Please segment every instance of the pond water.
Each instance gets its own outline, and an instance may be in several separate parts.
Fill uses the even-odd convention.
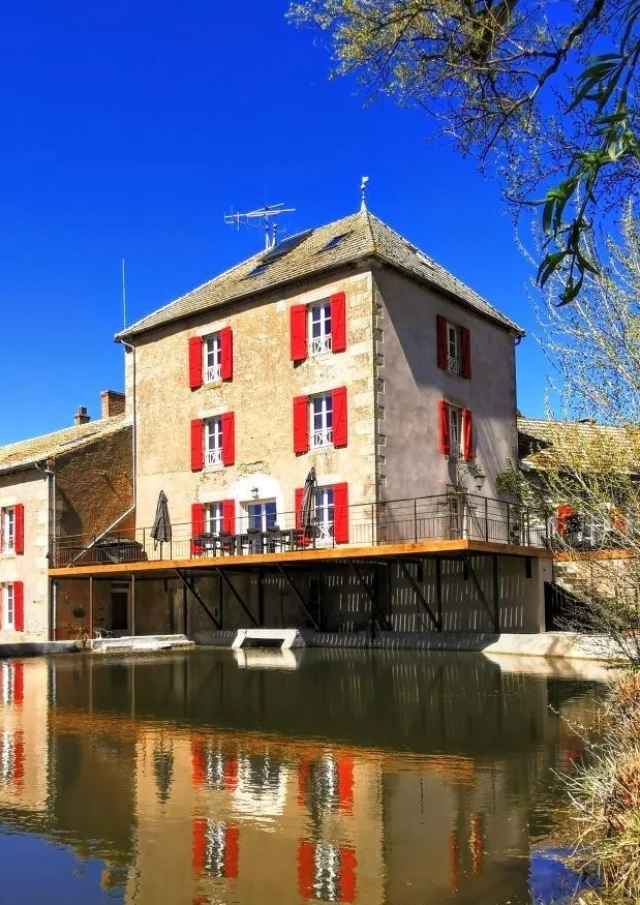
[[[528,903],[551,900],[568,877],[545,856],[549,838],[563,826],[561,785],[554,772],[568,770],[584,747],[571,725],[592,725],[603,687],[598,681],[524,674],[507,657],[500,665],[480,655],[332,650],[292,653],[200,649],[183,653],[124,657],[80,655],[62,658],[0,662],[0,881],[3,902],[93,905],[116,901],[146,905],[253,905],[259,903],[341,902],[362,905],[426,905],[430,903]]]

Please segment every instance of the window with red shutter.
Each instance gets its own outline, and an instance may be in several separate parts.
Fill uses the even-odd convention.
[[[295,513],[295,525],[296,529],[301,530],[303,526],[302,521],[302,511],[304,496],[304,488],[295,488],[295,501],[294,505]]]
[[[191,337],[188,344],[189,354],[189,385],[192,390],[200,388],[203,383],[203,360],[202,341],[201,337]]]
[[[14,622],[15,632],[24,632],[24,587],[23,582],[18,581],[13,583],[14,597],[14,607],[15,609]]]
[[[230,381],[233,377],[233,335],[231,327],[227,327],[220,330],[221,356],[221,379],[225,381]]]
[[[196,539],[205,533],[205,506],[201,503],[192,503],[191,516],[192,521],[191,532],[192,539],[191,542],[191,552],[192,556],[200,555],[203,551],[202,542]]]
[[[225,827],[223,867],[223,874],[226,879],[236,879],[238,875],[239,845],[239,828],[235,827]]]
[[[448,370],[448,350],[447,327],[447,320],[442,316],[438,314],[436,318],[437,338],[437,359],[438,367],[443,370]]]
[[[333,390],[333,443],[334,447],[346,447],[348,442],[347,387],[341,387]]]
[[[14,507],[15,529],[15,537],[14,548],[17,555],[24,555],[24,504],[16,504]]]
[[[557,508],[557,532],[563,536],[567,530],[567,521],[574,513],[573,507],[566,505],[562,505]]]
[[[462,376],[466,379],[471,379],[471,357],[470,334],[469,329],[463,327],[460,331],[461,335],[461,347],[462,359],[461,366]]]
[[[348,483],[337,483],[333,487],[334,511],[334,539],[336,543],[349,543],[349,512]]]
[[[305,840],[299,843],[297,855],[298,871],[298,895],[305,901],[309,901],[317,899],[314,887],[315,873],[315,846],[311,841]]]
[[[303,454],[307,452],[309,448],[309,430],[308,401],[307,396],[301,396],[293,398],[293,414],[294,452],[297,454]]]
[[[193,472],[202,471],[204,466],[204,423],[202,419],[196,419],[191,421],[191,469]]]
[[[222,431],[222,461],[225,466],[229,466],[235,464],[235,417],[233,412],[229,412],[221,415]]]
[[[24,699],[24,664],[21,662],[13,662],[13,703],[17,705],[23,703]]]
[[[473,415],[471,411],[466,408],[462,410],[462,416],[463,438],[462,450],[463,458],[468,461],[474,459]]]
[[[449,405],[445,400],[440,400],[439,405],[439,421],[440,443],[440,452],[446,456],[450,456],[450,434]]]
[[[356,876],[357,860],[355,850],[350,846],[340,846],[340,901],[349,905],[356,901]]]
[[[235,534],[235,522],[236,504],[234,499],[228,499],[223,501],[222,505],[223,519],[223,532],[230,534]]]
[[[290,353],[292,361],[297,362],[305,360],[307,356],[307,310],[305,305],[294,305],[290,310]]]
[[[206,861],[207,841],[207,833],[208,827],[206,818],[199,817],[193,820],[192,831],[192,868],[196,874],[201,874],[204,870]]]
[[[345,351],[346,347],[346,299],[344,291],[333,295],[330,300],[331,304],[331,321],[332,349],[333,353]]]

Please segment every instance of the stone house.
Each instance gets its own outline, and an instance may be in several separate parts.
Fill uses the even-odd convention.
[[[80,408],[74,426],[46,435],[0,447],[0,643],[43,641],[55,636],[55,585],[50,592],[48,577],[49,558],[59,541],[81,535],[100,535],[108,529],[126,525],[126,519],[132,517],[132,484],[131,425],[125,410],[124,394],[106,390],[102,395],[102,418],[91,422],[85,408]]]
[[[315,512],[320,539],[338,543],[371,542],[370,507],[410,499],[433,500],[430,518],[446,512],[448,491],[463,490],[481,500],[497,497],[496,477],[517,454],[515,370],[515,344],[523,332],[499,311],[366,210],[325,226],[305,231],[249,259],[135,323],[117,337],[127,349],[129,399],[135,400],[136,440],[136,522],[138,533],[152,525],[160,489],[168,495],[174,534],[174,556],[187,556],[189,540],[200,533],[295,525],[299,516],[305,479],[313,466],[317,477]]]

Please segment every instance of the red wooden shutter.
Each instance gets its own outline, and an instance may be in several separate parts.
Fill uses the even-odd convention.
[[[442,316],[438,314],[436,318],[437,334],[437,362],[439,369],[448,370],[448,361],[447,320]]]
[[[195,539],[199,537],[204,533],[205,527],[205,506],[201,503],[194,503],[191,510],[192,518],[192,529],[191,552],[192,556],[200,555],[202,552],[202,543]]]
[[[239,847],[239,829],[227,827],[225,831],[225,845],[224,850],[223,873],[224,877],[228,879],[235,879],[238,875]]]
[[[15,527],[15,553],[19,555],[24,554],[24,504],[18,504],[14,506]]]
[[[463,448],[463,458],[466,460],[472,460],[474,456],[473,418],[471,410],[465,408],[462,411]]]
[[[347,387],[341,387],[333,390],[332,394],[333,412],[333,443],[335,447],[347,447],[348,437],[347,394]]]
[[[626,524],[625,510],[619,506],[615,506],[612,508],[611,521],[612,527],[621,533],[626,534],[627,525]]]
[[[15,615],[14,619],[15,631],[20,632],[24,632],[24,586],[22,581],[13,582],[14,596],[14,611]]]
[[[193,472],[202,471],[204,464],[204,421],[200,419],[191,420],[191,469]]]
[[[296,488],[295,493],[295,525],[296,529],[301,530],[303,526],[302,523],[302,510],[304,495],[304,488]]]
[[[562,535],[566,534],[567,526],[567,520],[573,515],[574,511],[572,507],[567,505],[562,505],[557,508],[557,532]]]
[[[462,327],[461,332],[462,369],[462,376],[467,379],[471,379],[471,360],[470,337],[470,333],[469,329]]]
[[[346,348],[346,301],[344,291],[333,295],[330,300],[331,311],[332,352],[344,352]]]
[[[237,788],[238,778],[238,762],[234,757],[229,759],[225,759],[223,767],[223,778],[224,790],[233,791]]]
[[[334,539],[336,543],[349,543],[349,530],[348,487],[348,483],[340,483],[333,486],[334,508]]]
[[[449,404],[444,400],[439,401],[440,440],[440,452],[446,456],[449,456],[450,452],[449,416]]]
[[[305,305],[294,305],[290,310],[290,348],[291,360],[295,362],[305,360],[307,356],[307,310]]]
[[[13,704],[22,704],[24,699],[24,664],[21,662],[14,662],[13,667]]]
[[[233,336],[231,327],[227,327],[220,330],[221,360],[221,379],[227,381],[232,380],[233,376]]]
[[[189,340],[189,384],[191,389],[197,389],[201,387],[203,383],[203,362],[202,337],[191,337]]]
[[[306,396],[301,396],[293,398],[293,421],[294,443],[294,452],[297,454],[303,454],[307,452],[309,448],[309,428],[308,405],[308,400]]]
[[[346,903],[354,903],[356,896],[356,875],[357,861],[355,851],[352,847],[348,846],[340,847],[340,901]]]
[[[301,898],[305,901],[310,901],[316,898],[314,890],[315,854],[315,847],[313,843],[305,840],[300,842],[297,855],[298,869],[298,891]]]
[[[354,778],[354,766],[352,758],[348,757],[343,757],[338,759],[337,770],[337,784],[339,807],[340,811],[348,814],[352,814],[353,802]]]
[[[222,518],[223,532],[230,534],[235,534],[235,500],[224,500],[222,503]]]
[[[235,419],[233,411],[221,415],[222,429],[222,461],[225,466],[229,466],[235,464]]]
[[[204,818],[196,818],[193,820],[192,833],[192,865],[193,869],[197,874],[201,874],[204,870],[206,861],[207,843],[207,820]]]
[[[206,759],[205,750],[202,742],[192,738],[191,743],[192,786],[196,788],[203,784],[206,773]]]

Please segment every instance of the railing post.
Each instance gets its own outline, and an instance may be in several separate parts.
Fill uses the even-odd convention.
[[[417,544],[418,540],[417,507],[417,499],[414,499],[414,535],[415,541]]]
[[[489,540],[489,532],[488,509],[488,499],[489,498],[485,497],[484,505],[485,511],[485,541],[488,542]]]

